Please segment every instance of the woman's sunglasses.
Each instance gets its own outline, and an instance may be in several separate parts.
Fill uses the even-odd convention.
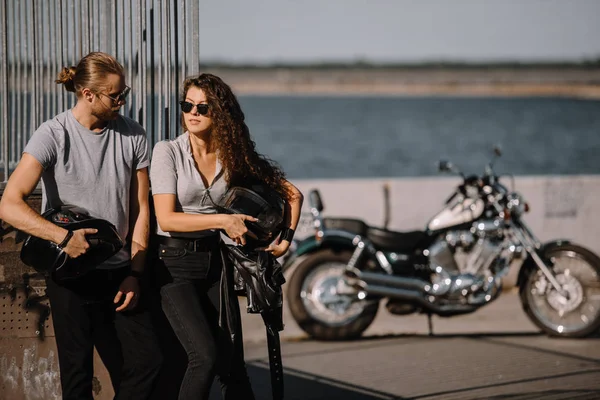
[[[189,113],[194,109],[192,108],[196,107],[197,113],[201,115],[206,115],[208,114],[209,108],[208,104],[198,104],[194,105],[193,103],[186,101],[182,101],[178,104],[180,104],[181,108],[184,113]]]

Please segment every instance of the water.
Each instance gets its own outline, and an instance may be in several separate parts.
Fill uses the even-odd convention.
[[[541,175],[600,174],[600,101],[553,98],[471,98],[401,97],[328,97],[306,96],[239,96],[249,127],[260,152],[279,162],[291,179],[332,178],[401,177],[437,175],[437,160],[449,159],[467,173],[480,173],[491,157],[493,145],[501,145],[503,157],[496,162],[497,172],[519,175]]]
[[[483,98],[351,96],[347,97],[299,96],[239,96],[249,126],[260,152],[279,162],[291,179],[436,176],[438,159],[447,159],[459,166],[466,173],[480,173],[491,157],[493,145],[502,146],[503,156],[496,162],[497,172],[521,175],[600,174],[600,101],[553,98]],[[14,165],[22,151],[13,148]]]

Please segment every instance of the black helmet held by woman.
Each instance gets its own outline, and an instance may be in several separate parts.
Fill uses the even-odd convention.
[[[42,214],[45,219],[61,227],[71,231],[87,228],[97,229],[97,233],[85,235],[91,247],[82,255],[76,258],[70,258],[56,243],[33,236],[28,236],[22,247],[20,255],[22,262],[40,272],[51,275],[54,280],[58,282],[77,278],[89,272],[121,250],[124,244],[114,225],[105,220],[91,217],[85,210],[75,207],[62,206],[64,207],[51,209]]]
[[[255,248],[267,246],[278,236],[282,229],[283,225],[285,209],[285,203],[277,193],[261,183],[247,187],[236,186],[229,189],[225,194],[220,202],[221,207],[228,213],[238,213],[253,216],[259,220],[255,222],[247,221],[245,223],[248,229],[256,238],[255,240],[250,234],[246,236],[247,247]]]

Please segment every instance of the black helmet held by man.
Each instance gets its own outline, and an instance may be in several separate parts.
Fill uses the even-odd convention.
[[[70,258],[58,244],[32,236],[28,236],[22,247],[20,255],[22,262],[39,272],[50,275],[57,282],[62,282],[80,277],[93,270],[99,265],[114,255],[122,249],[124,244],[114,225],[105,220],[91,217],[88,212],[78,207],[64,206],[51,209],[42,214],[45,219],[57,225],[70,231],[87,228],[97,229],[97,233],[85,235],[90,246],[86,253],[76,258]]]

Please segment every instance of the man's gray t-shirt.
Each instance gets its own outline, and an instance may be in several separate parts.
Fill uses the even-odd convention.
[[[94,132],[82,126],[76,119],[70,109],[43,123],[33,134],[24,151],[37,159],[43,167],[42,180],[43,197],[42,202],[42,211],[64,205],[71,205],[85,209],[93,217],[104,219],[114,224],[122,239],[126,240],[129,233],[130,201],[132,179],[137,170],[145,168],[149,165],[149,151],[145,132],[142,126],[131,119],[119,115],[116,120],[110,121],[102,132]],[[130,261],[130,242],[123,249],[97,268],[109,269],[127,265]]]
[[[218,212],[212,202],[218,203],[226,192],[228,187],[221,165],[217,158],[215,177],[208,189],[204,184],[195,164],[191,149],[189,133],[186,132],[173,140],[167,140],[156,143],[153,150],[150,171],[151,190],[153,195],[158,194],[176,194],[176,212],[182,212],[190,214],[214,214]],[[218,234],[218,230],[208,230],[192,232],[164,232],[157,223],[157,234],[164,236],[174,236],[188,238],[198,238]]]

